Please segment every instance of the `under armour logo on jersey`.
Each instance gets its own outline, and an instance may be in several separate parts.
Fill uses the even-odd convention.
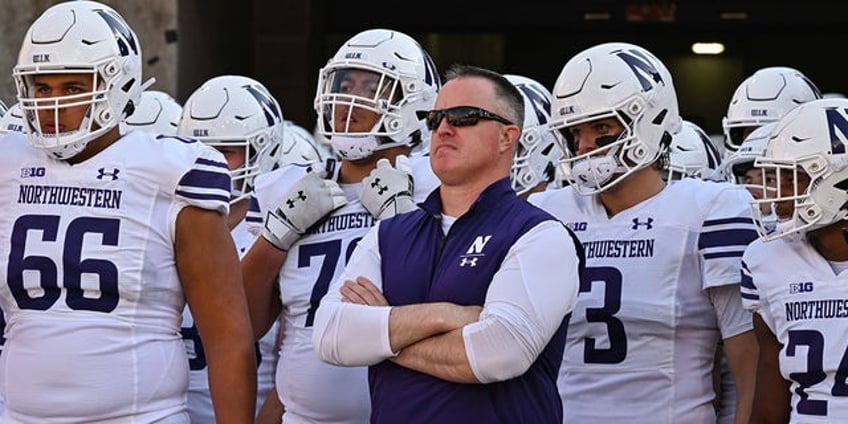
[[[118,179],[118,175],[120,171],[119,169],[115,168],[114,168],[110,171],[106,172],[106,168],[99,168],[98,171],[97,179],[102,180],[106,177],[111,177],[112,182],[113,181]]]
[[[471,267],[475,267],[477,263],[478,257],[461,257],[460,267],[465,267],[467,264]]]
[[[631,228],[634,230],[638,229],[640,225],[641,226],[644,225],[648,230],[652,229],[653,218],[652,217],[648,217],[646,221],[642,222],[637,218],[633,218],[632,223],[633,221],[633,224]]]
[[[295,198],[291,198],[286,200],[286,203],[290,209],[295,207],[295,202],[298,200],[306,201],[306,197],[303,190],[299,190],[296,197]]]

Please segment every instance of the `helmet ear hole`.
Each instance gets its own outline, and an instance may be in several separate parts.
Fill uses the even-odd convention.
[[[97,119],[99,124],[102,125],[109,122],[112,118],[112,114],[110,110],[108,108],[104,108],[99,111]]]

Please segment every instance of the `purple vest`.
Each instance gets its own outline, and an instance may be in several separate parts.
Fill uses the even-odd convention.
[[[469,211],[455,222],[446,236],[441,231],[441,203],[438,189],[431,193],[418,210],[380,222],[379,237],[384,294],[391,306],[443,301],[464,305],[483,305],[488,287],[508,251],[518,238],[540,223],[555,218],[516,196],[509,179],[505,178],[487,187]],[[547,346],[525,374],[506,381],[488,384],[460,384],[450,382],[405,368],[388,361],[370,367],[369,375],[372,403],[371,423],[474,423],[551,423],[562,424],[562,408],[556,385],[557,374],[562,360],[567,322],[567,317]]]

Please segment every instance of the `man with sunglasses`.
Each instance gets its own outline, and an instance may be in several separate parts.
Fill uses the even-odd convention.
[[[432,108],[441,80],[428,54],[414,39],[400,32],[384,29],[372,29],[357,34],[345,43],[320,71],[315,107],[319,117],[318,131],[330,140],[340,159],[308,165],[284,167],[257,177],[254,185],[255,201],[247,219],[264,220],[263,236],[254,243],[241,262],[256,338],[261,337],[279,315],[283,334],[276,375],[278,396],[284,407],[283,422],[328,422],[357,424],[368,421],[370,413],[367,368],[338,367],[320,361],[311,344],[315,311],[333,279],[338,276],[359,241],[376,221],[414,208],[438,183],[425,156],[411,154],[411,149],[423,141],[427,131],[415,111]]]
[[[422,114],[432,133],[429,161],[442,184],[414,211],[381,221],[361,240],[342,276],[334,281],[315,315],[314,344],[322,360],[345,366],[369,365],[373,423],[444,422],[562,423],[562,409],[556,386],[557,373],[562,356],[566,319],[576,299],[582,260],[577,241],[558,220],[516,196],[509,179],[513,156],[524,119],[524,105],[518,89],[500,74],[477,67],[454,65],[446,74],[448,80],[436,100],[436,109]]]
[[[746,423],[750,412],[756,362],[756,346],[750,314],[743,310],[739,291],[741,255],[748,243],[757,237],[748,207],[749,193],[730,183],[686,179],[667,186],[662,177],[672,137],[682,126],[672,78],[664,64],[645,48],[626,43],[604,43],[580,52],[566,63],[554,86],[551,127],[561,132],[567,145],[570,186],[531,195],[529,201],[547,210],[577,232],[585,250],[587,261],[575,310],[569,323],[561,384],[565,422],[588,423],[716,423],[712,372],[718,338],[723,338],[728,361],[737,383],[736,423]]]

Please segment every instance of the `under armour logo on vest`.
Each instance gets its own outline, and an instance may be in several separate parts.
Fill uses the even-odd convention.
[[[477,263],[478,257],[462,257],[460,265],[460,267],[464,267],[464,266],[468,265],[471,267],[475,267]]]
[[[641,225],[645,225],[648,230],[652,229],[653,225],[652,226],[653,218],[648,216],[647,221],[643,222],[640,222],[638,218],[633,218],[632,223],[633,221],[632,229],[635,230]]]
[[[380,178],[375,178],[375,180],[371,183],[371,187],[377,189],[378,195],[382,195],[384,192],[388,190],[388,186],[384,185],[380,185]]]
[[[301,200],[305,201],[306,197],[303,190],[299,190],[296,197],[295,198],[291,198],[286,200],[286,203],[290,209],[295,207],[295,203],[297,200]]]
[[[111,172],[106,172],[105,168],[101,168],[99,169],[98,170],[98,174],[96,178],[100,180],[105,179],[103,178],[107,176],[112,178],[110,179],[113,181],[118,179],[119,169],[115,168],[113,168]]]

